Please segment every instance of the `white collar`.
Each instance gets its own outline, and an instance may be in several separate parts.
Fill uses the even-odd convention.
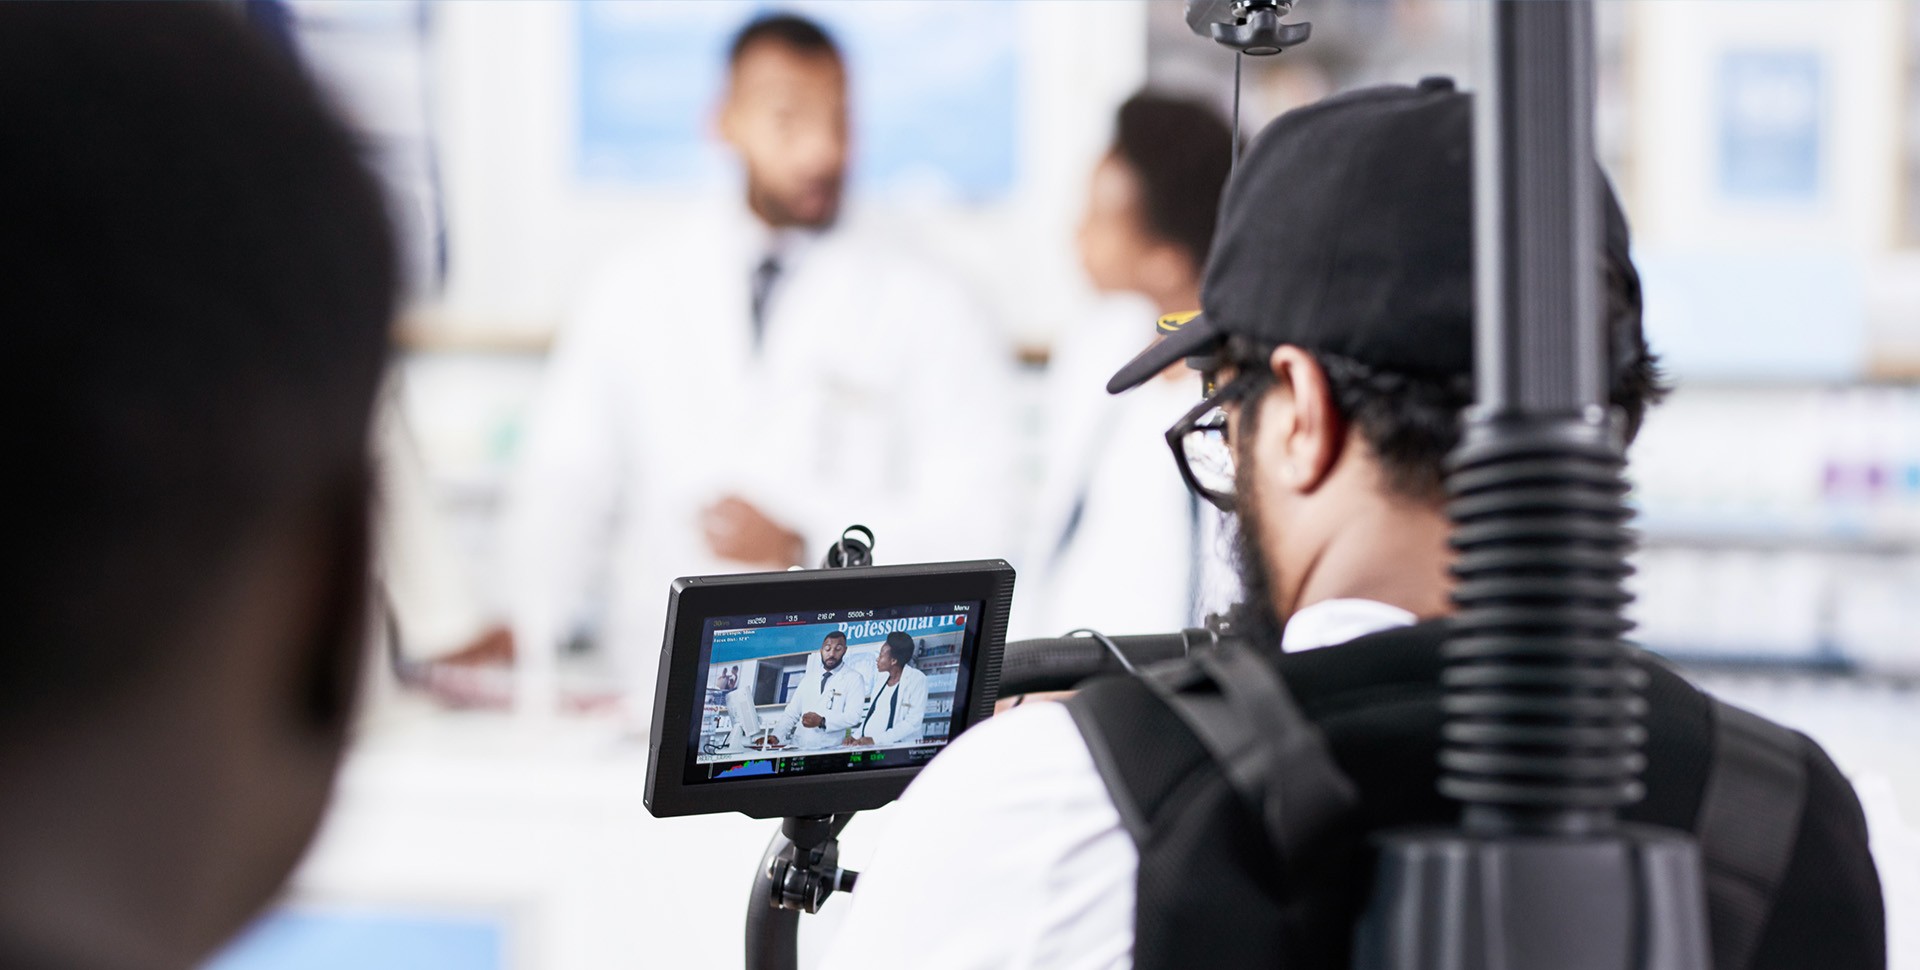
[[[795,227],[775,228],[768,225],[757,216],[746,201],[743,190],[732,204],[726,221],[729,232],[742,253],[750,262],[750,267],[756,267],[768,256],[777,257],[784,270],[798,263],[831,229],[816,229]]]
[[[1341,598],[1321,601],[1302,608],[1289,617],[1283,629],[1281,647],[1284,652],[1295,652],[1335,645],[1385,630],[1416,624],[1418,618],[1407,610],[1377,601],[1359,598]]]
[[[881,678],[879,682],[882,689],[891,687],[896,688],[906,685],[910,679],[916,676],[925,676],[916,666],[909,665],[903,669],[900,680],[897,684],[889,683],[885,677]]]
[[[824,232],[820,230],[794,228],[772,229],[756,221],[759,231],[760,257],[772,256],[778,259],[784,267],[796,264],[818,243]]]

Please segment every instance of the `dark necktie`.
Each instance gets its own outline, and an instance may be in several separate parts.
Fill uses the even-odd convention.
[[[753,347],[757,354],[763,344],[769,299],[781,271],[777,255],[769,254],[756,266],[751,279],[751,315]]]
[[[819,690],[823,693],[825,692],[826,685],[833,672],[829,670],[824,672]]]

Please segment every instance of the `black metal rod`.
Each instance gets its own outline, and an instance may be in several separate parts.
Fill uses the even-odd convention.
[[[1491,47],[1476,101],[1477,289],[1478,395],[1481,408],[1502,413],[1579,413],[1606,403],[1598,267],[1601,215],[1592,126],[1594,95],[1592,2],[1517,2],[1498,0],[1492,4]]]
[[[1476,101],[1477,407],[1467,416],[1460,446],[1448,459],[1456,611],[1444,646],[1441,791],[1463,805],[1460,830],[1412,829],[1380,835],[1372,896],[1356,935],[1356,970],[1432,970],[1439,967],[1551,967],[1557,970],[1703,970],[1710,967],[1699,856],[1691,837],[1666,830],[1618,825],[1618,809],[1641,798],[1644,677],[1623,640],[1628,531],[1622,444],[1606,410],[1609,380],[1600,299],[1601,184],[1593,153],[1592,3],[1587,0],[1491,0],[1489,58]]]
[[[1590,0],[1496,0],[1491,5],[1491,60],[1476,101],[1477,406],[1466,423],[1462,445],[1449,459],[1457,610],[1446,647],[1446,743],[1441,790],[1461,802],[1469,831],[1594,832],[1611,828],[1618,808],[1640,798],[1641,674],[1628,660],[1623,582],[1630,545],[1621,447],[1607,420],[1608,376],[1601,306],[1601,182],[1593,151],[1593,12]]]
[[[755,874],[746,914],[744,964],[745,970],[796,970],[798,963],[797,943],[799,912],[777,906],[777,888],[771,878],[775,860],[793,847],[784,825],[773,835]]]

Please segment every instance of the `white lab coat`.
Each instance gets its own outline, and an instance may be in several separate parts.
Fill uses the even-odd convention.
[[[1158,378],[1120,396],[1107,395],[1104,385],[1114,372],[1148,345],[1156,316],[1145,301],[1115,298],[1058,342],[1048,371],[1045,466],[1011,621],[1010,638],[1051,637],[1085,626],[1111,635],[1173,632],[1229,605],[1239,592],[1231,561],[1231,530],[1221,512],[1190,495],[1166,444],[1163,433],[1202,398],[1198,375],[1172,382]]]
[[[849,524],[870,525],[877,535],[876,561],[893,563],[1007,556],[1009,421],[1003,389],[1010,363],[995,333],[957,282],[854,227],[796,239],[770,301],[764,346],[753,352],[749,311],[752,273],[769,247],[771,235],[738,206],[710,222],[655,228],[655,239],[613,257],[557,340],[511,492],[504,545],[511,611],[525,650],[550,649],[589,616],[590,589],[605,587],[601,640],[629,674],[630,702],[639,711],[650,706],[670,582],[676,577],[752,568],[712,556],[699,526],[701,510],[731,492],[804,535],[809,561]]]
[[[927,702],[927,677],[918,669],[910,665],[902,669],[900,683],[889,684],[884,674],[874,681],[874,689],[851,736],[855,738],[870,736],[878,746],[915,743],[920,740]]]
[[[831,671],[818,674],[808,671],[790,697],[781,717],[781,726],[776,728],[777,733],[785,734],[790,731],[793,744],[801,749],[818,750],[839,746],[847,737],[847,729],[857,724],[863,712],[862,702],[867,690],[867,682],[858,671],[843,663]],[[820,714],[825,721],[822,727],[807,727],[801,723],[802,716],[808,713]]]

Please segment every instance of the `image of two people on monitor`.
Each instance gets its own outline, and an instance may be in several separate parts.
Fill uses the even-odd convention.
[[[906,747],[942,742],[948,737],[964,626],[962,617],[931,629],[909,632],[894,630],[864,639],[838,626],[812,626],[740,631],[741,637],[724,643],[735,659],[721,662],[723,637],[715,638],[715,656],[707,671],[706,700],[699,736],[700,761],[715,762],[765,756],[768,752],[804,753]]]

